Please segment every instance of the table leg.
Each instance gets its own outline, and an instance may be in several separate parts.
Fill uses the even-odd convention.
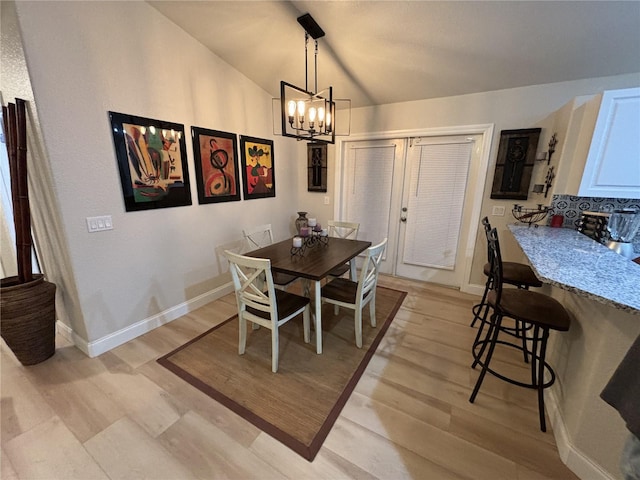
[[[322,336],[321,313],[321,281],[315,281],[315,316],[314,321],[316,337],[316,346],[317,354],[322,354]]]

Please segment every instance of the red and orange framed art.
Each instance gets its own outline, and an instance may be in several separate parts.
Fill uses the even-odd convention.
[[[237,161],[237,134],[212,130],[192,126],[192,137],[195,165],[195,171],[197,182],[198,199],[200,204],[236,201],[241,200],[240,193],[240,176]]]

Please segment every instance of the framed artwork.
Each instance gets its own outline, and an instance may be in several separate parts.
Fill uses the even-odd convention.
[[[239,172],[237,165],[237,138],[235,134],[196,127],[192,127],[192,138],[195,161],[195,172],[197,181],[198,199],[200,204],[224,202],[241,200]]]
[[[192,204],[188,173],[184,125],[114,112],[109,112],[111,125],[126,211],[135,211],[188,205]]]
[[[490,199],[516,199],[523,200],[527,199],[534,164],[536,156],[537,146],[541,130],[539,127],[534,129],[502,130]]]
[[[327,143],[307,143],[308,169],[308,191],[317,192],[327,192]]]
[[[245,136],[241,136],[240,143],[243,178],[244,200],[262,198],[275,197],[275,185],[274,162],[273,141]]]

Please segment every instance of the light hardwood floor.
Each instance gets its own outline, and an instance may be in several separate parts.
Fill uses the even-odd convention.
[[[476,330],[469,327],[471,307],[479,298],[434,285],[381,276],[379,284],[409,292],[398,314],[313,463],[307,461],[157,364],[154,360],[235,313],[235,298],[229,295],[92,360],[60,339],[56,355],[40,365],[22,368],[3,342],[1,352],[1,417],[1,479],[157,479],[268,478],[443,479],[532,480],[576,478],[559,459],[552,432],[539,432],[535,392],[507,384],[488,375],[475,404],[467,402],[478,372],[472,370],[470,349]],[[527,373],[517,352],[507,352],[494,359],[511,372]]]

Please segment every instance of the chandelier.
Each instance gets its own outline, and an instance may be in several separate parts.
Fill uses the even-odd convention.
[[[335,144],[335,134],[336,103],[333,98],[333,91],[331,85],[322,91],[318,91],[317,84],[318,39],[326,34],[308,13],[297,18],[298,23],[305,29],[305,89],[301,88],[284,81],[280,81],[280,90],[282,135],[295,138],[299,140],[310,140],[327,143]],[[315,46],[314,57],[314,91],[309,91],[308,64],[308,51],[309,37],[313,38]]]

